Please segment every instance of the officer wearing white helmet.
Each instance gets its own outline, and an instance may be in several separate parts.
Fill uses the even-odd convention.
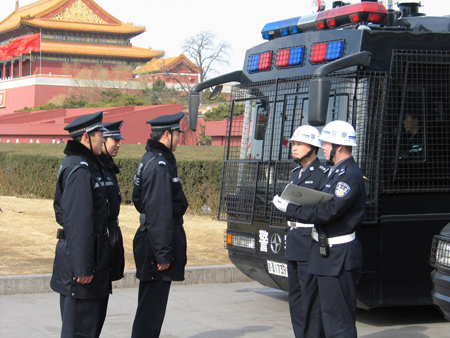
[[[359,168],[352,156],[352,147],[356,146],[356,133],[352,125],[345,121],[334,121],[329,123],[323,128],[320,138],[323,142],[322,148],[327,159],[333,166],[330,171],[320,190],[334,195],[330,201],[312,206],[302,206],[291,204],[281,199],[274,199],[274,203],[279,210],[284,211],[287,218],[292,218],[304,223],[314,223],[313,236],[309,267],[309,272],[316,276],[316,287],[318,291],[323,324],[326,337],[343,337],[348,338],[357,337],[355,322],[356,318],[356,286],[360,280],[362,261],[362,251],[360,243],[355,234],[355,230],[364,222],[366,198],[363,177]]]
[[[299,222],[294,217],[288,220],[285,257],[288,263],[289,301],[290,314],[295,337],[324,337],[319,304],[316,289],[315,276],[310,273],[308,269],[310,253],[312,243],[311,232],[314,225]],[[319,138],[320,134],[316,127],[305,125],[297,128],[289,141],[292,145],[292,155],[299,166],[292,170],[291,183],[311,189],[318,190],[323,182],[327,177],[328,167],[322,166],[316,154],[321,146]],[[280,199],[278,195],[273,199]]]

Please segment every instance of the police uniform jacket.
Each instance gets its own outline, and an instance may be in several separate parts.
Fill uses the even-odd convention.
[[[64,152],[67,156],[63,160],[58,173],[54,205],[56,220],[64,229],[65,239],[60,239],[57,243],[52,277],[50,285],[53,290],[63,295],[79,299],[97,299],[106,297],[111,290],[110,269],[110,248],[107,236],[107,224],[108,212],[107,199],[103,190],[104,182],[101,171],[101,166],[96,157],[89,149],[80,143],[70,140],[67,144]],[[90,284],[79,284],[76,277],[82,277],[94,275]]]
[[[424,135],[422,130],[420,129],[416,134],[410,135],[407,132],[402,138],[402,144],[399,155],[399,160],[409,160],[407,159],[419,160],[423,158],[424,154]]]
[[[177,174],[177,164],[173,153],[163,144],[157,141],[149,139],[146,146],[146,151],[138,167],[134,181],[133,202],[136,208],[141,214],[141,223],[133,241],[134,255],[137,270],[136,277],[142,281],[160,280],[171,281],[184,281],[184,269],[187,261],[186,252],[186,237],[183,225],[183,216],[188,206],[187,201]],[[159,272],[156,264],[166,264],[170,263],[169,269]]]
[[[124,257],[123,239],[121,230],[119,226],[118,217],[120,210],[121,196],[118,181],[116,175],[121,172],[118,167],[110,156],[103,153],[98,157],[103,167],[103,176],[105,179],[105,190],[109,205],[108,227],[109,235],[109,240],[111,247],[111,254],[112,258],[111,263],[111,279],[114,281],[123,278],[124,266],[125,262]]]
[[[311,234],[312,228],[303,228],[301,227],[293,230],[288,226],[287,230],[286,249],[285,256],[288,261],[302,261],[304,262],[309,261],[310,251],[312,242]],[[291,183],[300,186],[315,190],[319,190],[322,184],[327,177],[327,173],[329,169],[321,164],[318,158],[317,158],[304,168],[301,166],[294,168],[292,172]],[[289,221],[300,222],[294,218],[288,218]]]
[[[289,204],[286,211],[286,217],[294,218],[302,222],[315,224],[316,230],[325,232],[329,238],[351,234],[364,222],[366,197],[363,177],[360,170],[352,156],[337,164],[331,174],[325,181],[320,190],[334,195],[332,199],[326,203],[313,206],[300,206]],[[350,270],[362,267],[362,254],[360,242],[357,238],[349,243],[332,245],[328,257],[321,257],[318,242],[314,241],[311,250],[309,269],[312,274],[330,276],[338,276],[343,269]]]

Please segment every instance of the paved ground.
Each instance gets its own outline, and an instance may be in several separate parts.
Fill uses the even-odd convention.
[[[176,285],[172,287],[166,317],[160,338],[190,338],[293,337],[288,310],[287,293],[264,287],[255,282],[241,283],[193,285]],[[25,338],[60,337],[59,296],[55,293],[41,293],[37,294],[0,296],[0,337],[9,338]],[[359,311],[357,324],[359,337],[372,338],[428,338],[450,337],[450,325],[434,307],[411,307],[406,308],[379,309],[369,312]],[[129,337],[137,300],[137,288],[116,289],[111,297],[105,324],[102,334],[104,338]]]

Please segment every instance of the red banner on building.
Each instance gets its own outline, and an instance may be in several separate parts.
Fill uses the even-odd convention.
[[[36,33],[36,34],[20,37],[14,40],[8,44],[0,46],[0,60],[5,60],[10,59],[16,56],[19,56],[23,54],[27,54],[33,51],[40,51],[40,33]]]

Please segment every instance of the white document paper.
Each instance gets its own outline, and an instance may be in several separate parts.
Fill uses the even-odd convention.
[[[295,185],[296,184],[288,184],[281,195],[281,198],[285,199],[291,203],[299,205],[304,205],[308,206],[312,205],[321,204],[326,202],[330,200],[334,195]]]

